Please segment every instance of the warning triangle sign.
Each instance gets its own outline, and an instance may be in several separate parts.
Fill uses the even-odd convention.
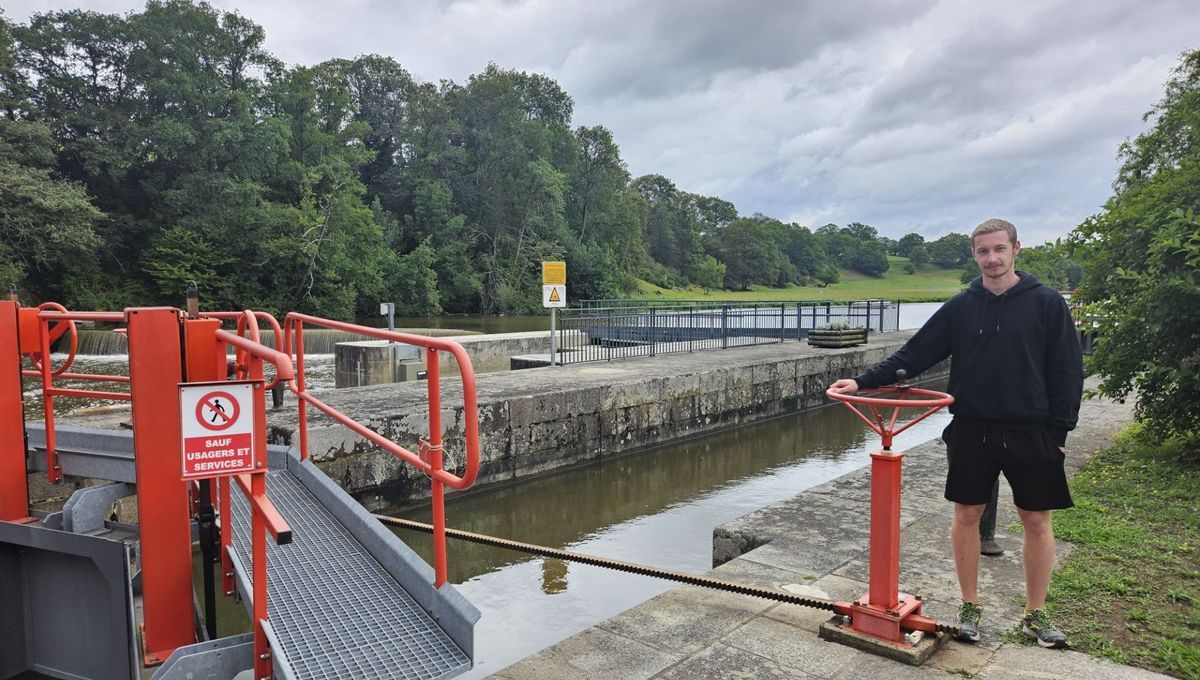
[[[560,302],[561,300],[560,296],[559,296],[557,288],[553,288],[550,293],[549,300],[551,302]]]

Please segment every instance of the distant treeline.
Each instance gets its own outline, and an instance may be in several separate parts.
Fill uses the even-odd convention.
[[[699,285],[704,288],[828,284],[843,267],[878,276],[888,269],[888,253],[949,267],[970,265],[970,241],[958,233],[927,243],[915,233],[894,242],[863,223],[810,229],[761,215],[741,217],[730,201],[684,192],[660,174],[632,178],[610,131],[602,126],[571,128],[573,101],[551,78],[489,66],[464,84],[419,82],[393,59],[374,55],[289,68],[263,49],[264,30],[242,16],[188,0],[151,1],[141,13],[115,15],[77,10],[36,14],[24,26],[0,20],[0,283],[17,281],[26,300],[56,299],[81,309],[179,303],[189,281],[199,285],[206,307],[298,310],[345,319],[370,311],[379,300],[394,300],[401,314],[525,312],[540,306],[540,261],[566,259],[572,299],[615,297],[631,292],[639,278],[663,286]]]

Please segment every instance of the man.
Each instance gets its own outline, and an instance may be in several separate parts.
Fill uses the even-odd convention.
[[[898,368],[913,376],[952,356],[948,392],[956,398],[950,410],[955,417],[945,431],[949,468],[944,496],[955,504],[951,540],[963,603],[958,612],[959,640],[978,642],[981,614],[977,590],[980,547],[979,521],[1001,472],[1008,479],[1024,530],[1023,554],[1027,604],[1021,628],[1045,647],[1067,647],[1067,636],[1053,626],[1043,609],[1055,557],[1050,510],[1072,507],[1064,466],[1066,435],[1076,425],[1082,390],[1082,362],[1078,338],[1064,298],[1031,275],[1014,269],[1014,260],[1021,248],[1014,225],[994,218],[978,225],[972,233],[973,255],[981,274],[968,288],[945,303],[899,351],[856,378],[837,380],[830,387],[843,394],[893,383]]]

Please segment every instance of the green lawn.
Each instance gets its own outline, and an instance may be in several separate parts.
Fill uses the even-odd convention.
[[[784,288],[754,286],[748,291],[713,290],[707,293],[700,288],[664,289],[644,281],[639,281],[639,290],[630,296],[635,299],[737,301],[742,302],[799,301],[883,299],[913,302],[943,301],[963,289],[959,282],[960,270],[925,265],[912,275],[904,273],[905,258],[889,256],[890,268],[881,278],[871,277],[849,270],[842,270],[840,282],[825,287],[809,286],[791,286]]]
[[[1076,546],[1053,576],[1048,606],[1056,621],[1071,635],[1072,647],[1097,656],[1191,680],[1200,680],[1200,452],[1179,444],[1157,445],[1147,444],[1137,425],[1119,437],[1115,446],[1098,454],[1071,480],[1075,509],[1054,513],[1055,535]]]

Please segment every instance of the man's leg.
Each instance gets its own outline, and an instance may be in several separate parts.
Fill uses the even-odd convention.
[[[956,570],[963,601],[978,604],[977,586],[980,551],[979,523],[986,504],[972,505],[954,503],[955,512],[951,530],[951,538]]]
[[[1044,607],[1048,588],[1055,558],[1055,545],[1050,511],[1029,511],[1017,507],[1024,529],[1023,556],[1026,581],[1027,604],[1026,609],[1030,611]]]

